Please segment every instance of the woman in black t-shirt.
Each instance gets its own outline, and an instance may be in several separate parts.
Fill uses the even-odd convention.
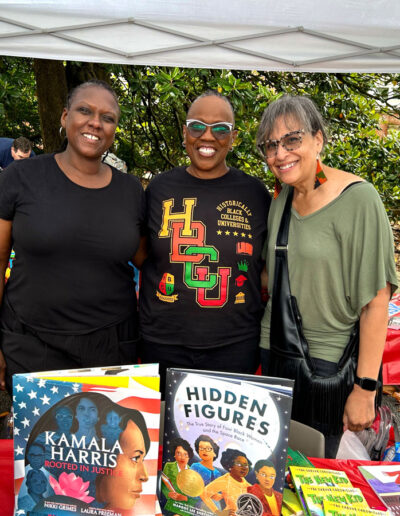
[[[181,367],[254,374],[258,365],[258,347],[262,307],[260,291],[261,249],[265,236],[270,197],[264,185],[256,178],[226,164],[226,158],[233,145],[237,132],[234,128],[234,114],[229,101],[217,92],[210,91],[197,98],[190,107],[183,130],[184,143],[190,162],[189,167],[177,167],[156,176],[146,189],[147,221],[147,233],[149,244],[149,258],[143,263],[140,299],[141,328],[143,343],[140,353],[143,362],[159,362],[162,389],[166,367]]]
[[[120,113],[116,95],[106,83],[95,80],[81,84],[70,93],[61,117],[61,124],[66,133],[66,148],[60,153],[44,155],[11,164],[0,178],[0,290],[3,298],[1,312],[2,351],[0,355],[0,388],[5,389],[5,370],[8,387],[12,374],[32,371],[132,363],[136,356],[137,325],[136,298],[130,261],[137,265],[142,260],[143,248],[141,237],[144,212],[144,194],[139,180],[103,163],[102,155],[112,145]],[[2,282],[12,244],[16,256],[11,275],[5,288]]]

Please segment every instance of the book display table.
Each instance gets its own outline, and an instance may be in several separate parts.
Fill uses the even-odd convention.
[[[362,491],[370,507],[379,510],[384,510],[386,509],[368,485],[362,476],[357,467],[361,465],[376,465],[383,464],[387,465],[392,463],[386,462],[366,461],[311,458],[311,462],[318,468],[327,468],[345,471],[354,487],[359,487]],[[13,440],[0,440],[0,511],[3,516],[13,516],[13,504],[14,500],[13,489]]]
[[[310,460],[316,468],[324,468],[334,470],[345,471],[353,487],[361,489],[366,500],[371,509],[386,511],[386,508],[370,487],[365,479],[359,471],[358,466],[400,464],[398,463],[382,462],[376,461],[354,460],[323,459],[317,458],[310,458]]]

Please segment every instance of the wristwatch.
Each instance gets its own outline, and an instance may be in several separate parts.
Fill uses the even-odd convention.
[[[361,377],[355,376],[355,381],[353,382],[362,388],[362,389],[370,391],[374,391],[380,386],[380,382],[371,378],[365,377],[359,378]]]

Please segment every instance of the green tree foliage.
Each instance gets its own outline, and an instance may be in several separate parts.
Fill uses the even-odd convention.
[[[24,136],[31,140],[36,146],[41,144],[41,135],[36,96],[36,89],[34,76],[32,66],[32,60],[28,59],[18,58],[2,57],[0,60],[0,136],[4,137],[15,138],[19,136]]]
[[[256,151],[254,143],[258,125],[263,111],[270,101],[285,93],[308,95],[315,101],[329,125],[331,140],[325,151],[324,162],[328,165],[352,172],[372,182],[379,192],[392,219],[399,219],[400,182],[399,178],[400,132],[383,137],[379,133],[380,114],[384,113],[400,118],[400,94],[398,86],[400,74],[325,74],[189,69],[116,65],[103,65],[97,74],[95,66],[82,63],[65,63],[67,83],[72,85],[71,76],[86,78],[94,76],[109,80],[119,94],[122,115],[113,151],[127,163],[129,170],[140,177],[149,171],[155,174],[187,161],[182,144],[182,128],[188,108],[193,100],[207,89],[216,89],[230,98],[235,111],[238,136],[233,150],[229,156],[229,163],[263,179],[268,186],[272,187],[273,179]],[[35,83],[29,60],[2,57],[0,64],[0,117],[2,135],[13,136],[21,128],[22,134],[36,138],[40,130],[35,97]]]
[[[400,193],[398,165],[399,160],[400,140],[395,133],[384,138],[379,133],[380,114],[387,113],[400,119],[400,96],[397,84],[400,76],[391,74],[318,74],[241,71],[118,66],[112,65],[109,70],[121,99],[123,117],[117,138],[116,153],[128,163],[128,168],[141,176],[145,170],[155,174],[172,166],[185,163],[185,153],[181,145],[182,137],[182,128],[187,110],[193,100],[207,89],[216,89],[231,98],[236,116],[236,127],[239,131],[235,147],[228,160],[231,164],[260,177],[272,188],[273,180],[255,149],[254,143],[259,120],[267,104],[284,93],[308,95],[315,101],[329,125],[330,142],[325,151],[324,162],[328,165],[352,172],[372,182],[381,195],[392,218],[398,218]]]

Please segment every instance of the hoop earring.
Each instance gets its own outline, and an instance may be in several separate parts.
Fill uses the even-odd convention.
[[[325,182],[327,181],[327,178],[323,170],[319,155],[318,153],[316,160],[317,160],[316,173],[314,187],[315,190]]]
[[[184,139],[182,142],[182,146],[185,148],[186,148],[186,144]]]
[[[61,139],[62,137],[62,132],[64,129],[61,125],[59,129],[59,135]]]

